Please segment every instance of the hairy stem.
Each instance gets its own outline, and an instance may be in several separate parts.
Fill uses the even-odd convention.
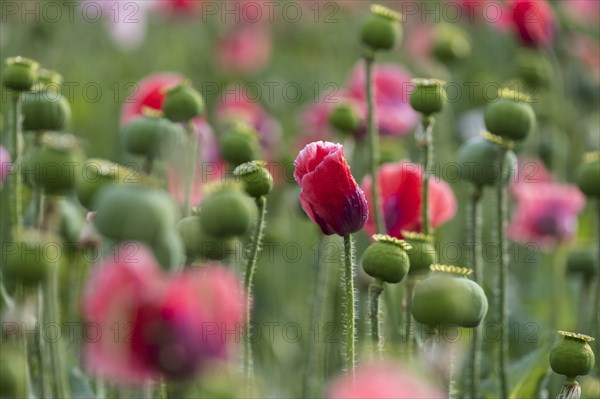
[[[383,350],[383,341],[380,335],[380,308],[379,304],[381,295],[384,289],[383,281],[376,279],[369,287],[368,295],[369,297],[369,312],[370,332],[373,345],[373,350],[377,352],[380,356]]]
[[[505,237],[506,213],[506,190],[504,182],[504,168],[506,156],[506,150],[502,148],[499,163],[499,169],[501,175],[496,187],[497,195],[497,211],[496,218],[497,236],[499,252],[498,283],[498,288],[497,292],[498,298],[498,309],[497,309],[501,330],[501,336],[499,348],[499,373],[500,397],[504,398],[508,397],[508,378],[507,374],[509,345],[507,296],[506,283],[508,271],[508,264],[507,249]]]
[[[351,236],[347,235],[343,237],[344,241],[344,279],[346,303],[345,316],[345,334],[346,332],[345,348],[346,372],[354,378],[356,357],[355,356],[355,339],[356,334],[355,305],[354,276],[354,244]]]
[[[421,145],[423,149],[423,164],[422,187],[422,202],[421,206],[422,218],[422,229],[425,234],[430,234],[429,205],[429,189],[430,165],[434,162],[433,143],[432,131],[436,120],[430,116],[424,116],[422,120],[423,136],[421,141]]]
[[[23,143],[22,127],[21,98],[21,93],[16,92],[11,94],[10,134],[10,151],[13,164],[13,170],[10,176],[9,192],[10,214],[10,219],[13,237],[13,241],[17,241],[21,240],[22,226],[22,185],[19,167],[22,161]]]
[[[470,248],[471,267],[473,271],[472,278],[478,285],[483,286],[483,271],[480,252],[478,247],[481,243],[481,211],[480,206],[482,191],[481,187],[475,187],[471,195],[470,218],[470,224],[469,228],[470,238]],[[481,355],[482,343],[481,339],[482,329],[482,324],[473,328],[473,335],[471,345],[471,359],[469,376],[470,380],[470,397],[473,399],[479,398],[479,386],[481,362]]]
[[[414,338],[412,334],[413,325],[412,320],[411,305],[412,307],[412,297],[415,281],[413,276],[407,276],[405,288],[405,298],[404,319],[405,335],[404,339],[406,340],[406,357],[407,361],[410,361],[412,356]]]
[[[187,217],[191,215],[191,198],[192,188],[195,178],[198,147],[198,139],[196,129],[194,123],[190,120],[185,125],[189,147],[187,149],[188,153],[186,162],[184,193],[184,213]]]

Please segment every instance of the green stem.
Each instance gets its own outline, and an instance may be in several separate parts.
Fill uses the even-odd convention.
[[[346,304],[345,315],[345,327],[346,339],[345,348],[346,372],[354,378],[356,357],[355,356],[355,344],[356,332],[355,307],[354,274],[354,244],[351,235],[347,235],[343,237],[344,243],[344,279]]]
[[[413,291],[415,283],[414,277],[408,275],[407,278],[405,288],[405,301],[404,316],[404,320],[406,347],[406,357],[407,361],[410,361],[412,356],[414,338],[412,335],[412,330],[413,326],[412,319],[412,315],[411,311]]]
[[[377,233],[385,234],[386,230],[381,209],[380,191],[377,171],[378,171],[380,155],[379,144],[379,137],[377,128],[375,115],[376,111],[375,106],[373,84],[373,70],[375,59],[374,54],[365,55],[366,75],[365,82],[366,86],[367,106],[367,124],[371,155],[370,160],[370,173],[372,180],[371,191],[373,207],[373,217],[375,221]]]
[[[191,215],[191,202],[192,188],[195,178],[198,149],[198,139],[196,129],[194,123],[190,120],[185,125],[189,147],[188,150],[185,174],[184,197],[184,213],[187,217]]]
[[[369,315],[371,339],[372,339],[374,352],[376,351],[380,356],[384,348],[382,338],[380,335],[380,317],[379,319],[380,309],[379,304],[381,295],[384,290],[384,286],[383,281],[376,279],[369,287],[368,293],[369,299]]]
[[[422,202],[421,206],[423,231],[426,234],[430,234],[429,205],[429,189],[430,165],[434,162],[433,143],[432,131],[436,120],[430,116],[423,116],[422,122],[423,134],[421,145],[423,149],[423,164],[422,187]]]
[[[258,218],[253,237],[253,243],[247,265],[244,281],[244,285],[246,293],[245,319],[247,324],[247,335],[244,340],[244,372],[249,387],[250,387],[253,371],[252,350],[250,341],[251,329],[251,315],[252,293],[252,284],[257,262],[258,254],[261,248],[261,242],[265,225],[266,205],[266,197],[262,196],[256,199],[256,204],[258,208]]]
[[[44,288],[40,285],[38,288],[38,313],[37,335],[37,359],[39,366],[39,377],[40,395],[41,399],[48,398],[51,396],[48,389],[49,385],[48,376],[48,371],[51,370],[51,365],[48,364],[48,355],[43,334],[44,319],[44,309],[45,311],[44,302]]]
[[[498,315],[500,320],[501,332],[501,337],[499,351],[499,367],[500,397],[504,398],[508,398],[508,381],[507,377],[509,336],[506,281],[508,272],[508,260],[505,236],[506,214],[506,192],[504,180],[504,168],[506,156],[506,150],[502,147],[499,162],[499,168],[501,175],[496,187],[497,195],[497,235],[499,251],[498,284],[498,288],[497,293],[498,297]]]
[[[600,199],[596,199],[597,215],[596,223],[597,233],[597,248],[598,250],[596,256],[597,265],[596,276],[596,289],[595,312],[596,321],[595,332],[595,342],[596,356],[600,356],[600,288]],[[596,375],[600,378],[600,361],[596,361]]]
[[[482,193],[481,187],[475,187],[471,195],[470,220],[470,250],[471,266],[473,271],[472,278],[478,285],[483,286],[483,274],[481,258],[481,251],[477,248],[481,241],[481,209],[480,205]],[[482,331],[482,326],[481,324],[473,329],[473,335],[471,345],[471,359],[469,376],[470,380],[470,397],[473,399],[479,398],[479,384],[481,368],[481,355],[482,343],[481,339]]]
[[[20,241],[22,230],[22,190],[21,177],[19,171],[19,167],[22,161],[23,143],[23,138],[21,126],[22,115],[21,114],[21,92],[16,92],[11,94],[11,100],[12,100],[10,124],[11,128],[10,147],[11,156],[14,167],[10,177],[12,182],[9,186],[10,218],[13,237],[13,241]]]

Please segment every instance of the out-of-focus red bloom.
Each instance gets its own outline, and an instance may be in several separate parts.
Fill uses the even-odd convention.
[[[11,166],[11,157],[9,153],[4,147],[0,146],[0,185],[5,182],[10,172]]]
[[[516,31],[520,40],[524,45],[534,47],[545,47],[551,45],[554,39],[556,27],[556,19],[553,10],[549,3],[544,0],[512,0],[508,5]]]
[[[343,236],[359,231],[364,225],[368,216],[368,206],[364,194],[352,176],[350,168],[345,159],[343,145],[319,141],[307,145],[299,154],[294,163],[295,168],[294,177],[301,187],[300,200],[303,209],[314,222],[319,225],[323,233],[327,235],[336,234]]]
[[[421,183],[423,171],[421,166],[407,161],[383,165],[378,171],[378,180],[380,187],[382,205],[387,234],[398,238],[402,238],[401,230],[416,231],[422,231],[421,208]],[[457,209],[456,198],[451,188],[446,182],[439,180],[435,177],[431,177],[429,181],[429,213],[431,226],[435,228],[453,218]],[[363,180],[361,186],[366,194],[368,203],[372,205],[371,196],[371,189],[372,179],[368,174]],[[376,233],[374,219],[370,216],[365,229],[371,234]]]
[[[600,2],[595,0],[571,0],[559,2],[560,6],[564,13],[570,17],[578,23],[592,27],[597,27],[600,22]]]
[[[235,331],[243,321],[243,291],[235,276],[220,266],[210,266],[192,269],[176,276],[166,275],[157,265],[150,251],[138,243],[125,243],[94,270],[86,288],[83,305],[84,316],[99,329],[95,339],[88,339],[85,349],[85,363],[91,372],[114,383],[127,384],[136,384],[163,376],[172,380],[193,377],[209,362],[226,358],[228,353],[225,331]]]
[[[121,125],[136,117],[141,115],[143,108],[147,107],[156,110],[161,110],[165,95],[165,90],[185,80],[181,75],[175,73],[166,72],[149,75],[134,85],[136,89],[132,95],[125,100],[121,115]]]
[[[379,64],[375,66],[373,75],[377,125],[380,133],[386,135],[406,135],[414,129],[419,121],[419,115],[413,110],[408,101],[411,85],[411,77],[409,73],[399,66],[391,64]],[[365,62],[359,62],[354,68],[345,94],[348,98],[356,100],[365,121],[366,113]]]
[[[445,394],[436,389],[433,384],[422,379],[407,369],[387,361],[380,362],[358,366],[354,380],[348,375],[340,376],[331,382],[327,390],[326,398],[331,399],[377,399],[381,398],[390,399],[427,399],[446,398]]]
[[[233,30],[218,44],[216,58],[220,67],[227,72],[233,74],[252,74],[263,70],[267,65],[270,59],[271,53],[271,42],[270,33],[266,25],[255,25],[247,24]]]
[[[226,88],[222,94],[216,108],[216,117],[218,125],[225,125],[232,122],[241,121],[251,126],[259,133],[261,146],[267,152],[266,157],[269,161],[275,159],[278,155],[281,132],[278,122],[269,115],[258,101],[258,99],[250,97],[249,89],[244,89],[238,82],[230,87]]]
[[[197,13],[202,6],[203,0],[161,0],[159,7],[160,9],[183,15],[193,14]]]
[[[585,197],[576,186],[555,183],[546,181],[537,183],[524,183],[514,186],[513,193],[517,202],[517,206],[507,230],[507,234],[512,240],[522,242],[533,242],[544,248],[551,248],[557,244],[565,242],[572,239],[577,229],[577,216],[585,203]]]

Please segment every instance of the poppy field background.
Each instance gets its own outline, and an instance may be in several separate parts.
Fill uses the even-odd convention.
[[[142,105],[160,109],[164,89],[188,79],[204,98],[205,110],[193,123],[198,132],[202,162],[197,164],[191,206],[201,208],[210,184],[231,179],[232,166],[222,160],[220,142],[230,123],[242,121],[258,132],[260,158],[274,177],[274,190],[268,195],[266,224],[252,289],[252,323],[255,336],[251,339],[256,397],[444,397],[450,364],[458,371],[456,397],[469,397],[466,377],[471,331],[466,328],[445,332],[459,334],[454,357],[442,351],[431,357],[424,354],[406,362],[405,317],[405,283],[387,284],[381,299],[381,328],[386,362],[362,369],[373,358],[369,348],[368,288],[372,280],[362,269],[361,258],[375,232],[372,214],[356,235],[357,348],[359,384],[343,380],[344,300],[342,280],[343,239],[327,234],[302,209],[294,162],[305,145],[319,140],[342,144],[352,175],[371,206],[364,64],[359,28],[370,12],[371,1],[199,1],[189,0],[107,1],[82,0],[66,5],[60,1],[5,1],[0,4],[0,58],[24,56],[62,74],[61,94],[70,102],[72,117],[67,131],[77,136],[87,159],[106,159],[143,173],[144,161],[125,150],[123,126],[142,113]],[[548,357],[560,329],[599,337],[594,304],[599,278],[598,198],[586,197],[576,185],[577,170],[587,152],[600,151],[600,1],[449,0],[431,1],[398,0],[376,2],[401,13],[402,40],[392,51],[377,53],[374,76],[376,116],[380,137],[383,210],[388,234],[401,238],[403,230],[421,231],[421,154],[417,138],[422,117],[409,106],[414,77],[443,79],[448,99],[433,128],[435,158],[429,200],[431,222],[440,263],[469,267],[470,198],[474,187],[464,179],[456,156],[464,142],[484,130],[484,107],[498,99],[498,90],[507,87],[529,94],[537,123],[534,131],[515,147],[514,173],[507,186],[509,352],[508,383],[511,398],[557,397],[563,384],[563,377],[551,372]],[[59,306],[64,322],[73,322],[77,337],[69,339],[63,323],[61,339],[72,397],[102,397],[84,359],[86,340],[80,333],[87,320],[97,320],[88,295],[101,254],[116,247],[106,239],[98,251],[92,249],[99,238],[87,210],[73,193],[66,195],[61,232],[71,255],[59,274]],[[481,242],[474,243],[481,253],[489,310],[483,324],[481,397],[499,397],[497,359],[499,336],[496,288],[498,253],[495,215],[499,206],[491,188],[483,188],[481,204]],[[229,356],[214,350],[221,363],[209,363],[191,386],[168,385],[168,397],[249,397],[239,368],[244,332],[235,331]],[[13,327],[36,315],[35,292],[13,308],[3,301],[0,309],[3,353],[10,359],[8,346],[22,340]],[[0,151],[0,226],[3,265],[11,244],[7,157]],[[182,151],[156,164],[162,190],[181,206],[182,175],[170,167],[182,159]],[[222,267],[242,281],[251,243],[251,230],[237,238]],[[352,134],[341,134],[329,125],[329,113],[339,103],[354,104],[361,124]],[[0,89],[2,146],[8,148],[10,93],[4,86]],[[187,292],[182,278],[155,276],[156,260],[140,278],[164,280],[160,289]],[[142,397],[143,389],[133,384],[124,388],[107,378],[105,397]],[[590,375],[578,378],[584,398],[599,397],[600,381],[597,367]],[[133,277],[105,287],[117,297],[133,286]],[[243,323],[240,310],[227,302],[227,323]],[[514,13],[521,3],[534,4],[530,16]],[[165,293],[164,308],[179,306],[178,298]],[[22,204],[26,214],[33,192],[25,186]],[[226,276],[222,286],[238,295]],[[217,289],[207,302],[216,301],[224,293]],[[13,397],[10,386],[9,382],[0,397]],[[389,381],[412,381],[417,374],[416,386]],[[158,388],[149,397],[162,395]]]

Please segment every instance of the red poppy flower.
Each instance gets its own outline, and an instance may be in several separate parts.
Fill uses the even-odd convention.
[[[125,100],[122,111],[121,118],[121,125],[142,114],[143,108],[147,107],[156,110],[161,110],[165,95],[165,90],[170,87],[174,86],[185,79],[180,75],[175,73],[164,72],[150,75],[146,77],[135,85],[135,90],[133,94]]]
[[[422,231],[421,204],[421,194],[422,166],[402,160],[402,162],[383,165],[379,170],[378,179],[381,190],[381,198],[387,234],[395,237],[402,238],[401,230]],[[449,220],[455,215],[457,208],[456,199],[452,190],[447,183],[432,176],[429,181],[429,213],[431,226],[435,228]],[[368,203],[371,204],[371,187],[372,181],[370,176],[365,176],[361,185],[366,194]],[[366,229],[370,234],[374,234],[376,229],[372,217],[367,222]]]
[[[551,45],[554,38],[556,25],[555,18],[552,8],[545,0],[514,0],[509,5],[509,9],[512,13],[512,17],[519,39],[524,45],[534,47],[542,47]]]
[[[364,225],[368,216],[368,206],[364,194],[352,176],[349,166],[345,159],[343,145],[319,141],[307,145],[299,154],[294,163],[295,168],[294,177],[301,187],[300,200],[303,209],[312,220],[319,225],[323,233],[327,235],[336,234],[343,236],[359,231]]]
[[[86,318],[97,330],[89,329],[85,350],[86,367],[93,373],[114,383],[127,384],[137,384],[162,376],[172,379],[188,378],[204,370],[207,363],[225,358],[228,354],[227,337],[234,337],[243,322],[243,291],[237,277],[223,267],[211,266],[190,269],[176,276],[167,275],[158,266],[150,251],[140,244],[130,242],[122,245],[93,272],[87,286],[83,302],[83,311]]]

